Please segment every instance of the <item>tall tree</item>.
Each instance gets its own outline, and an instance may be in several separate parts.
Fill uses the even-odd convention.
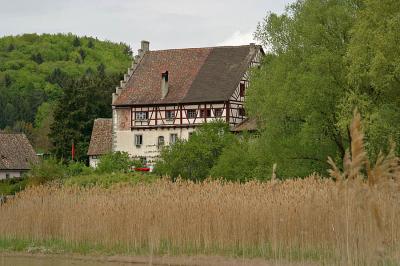
[[[352,31],[352,37],[347,54],[348,70],[348,80],[350,87],[346,96],[342,100],[340,112],[341,116],[340,126],[345,127],[349,122],[349,118],[354,106],[358,106],[364,117],[364,126],[368,143],[368,148],[371,154],[376,156],[388,143],[387,137],[400,144],[400,50],[399,46],[400,40],[400,0],[366,0],[363,7],[357,15],[357,21]],[[398,151],[400,153],[400,145],[397,145]]]
[[[354,22],[355,14],[360,5],[357,0],[304,0],[291,4],[284,15],[268,14],[263,23],[259,25],[255,35],[271,53],[265,58],[261,68],[253,73],[251,89],[247,90],[249,94],[247,106],[253,116],[258,116],[263,123],[264,130],[259,140],[260,152],[259,156],[263,159],[264,163],[258,166],[270,172],[274,163],[278,164],[278,175],[282,177],[303,176],[313,171],[323,172],[326,168],[326,159],[328,155],[342,159],[345,150],[347,135],[338,125],[338,104],[344,95],[347,89],[345,64],[343,59],[346,53],[350,38],[350,30]]]
[[[60,100],[56,105],[54,112],[54,122],[51,126],[50,137],[53,143],[54,147],[53,151],[55,155],[66,160],[71,159],[71,146],[73,142],[75,143],[76,157],[79,160],[85,160],[91,134],[93,123],[95,118],[104,117],[104,118],[111,117],[111,96],[114,87],[118,82],[121,77],[118,75],[108,76],[100,78],[94,75],[86,76],[78,80],[69,79],[64,88],[64,93]]]

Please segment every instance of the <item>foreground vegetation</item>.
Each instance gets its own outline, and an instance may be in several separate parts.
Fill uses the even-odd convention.
[[[350,128],[351,148],[346,154],[342,171],[330,157],[328,161],[332,167],[329,179],[314,175],[304,179],[276,180],[274,172],[269,182],[252,181],[244,183],[233,183],[221,180],[209,180],[199,183],[178,179],[173,182],[169,179],[158,179],[151,182],[138,181],[128,184],[121,183],[110,186],[91,185],[87,186],[72,182],[67,186],[56,183],[32,187],[19,193],[14,199],[0,207],[0,250],[33,250],[44,252],[64,252],[142,255],[162,255],[203,254],[248,257],[259,257],[276,260],[305,261],[315,260],[320,263],[335,264],[357,264],[368,265],[397,263],[400,255],[400,196],[400,159],[394,155],[394,146],[386,156],[381,154],[375,164],[368,160],[365,152],[359,114],[357,112]]]
[[[25,251],[29,249],[46,252],[62,252],[145,255],[156,254],[181,255],[206,254],[246,257],[261,257],[269,259],[310,260],[341,264],[373,264],[396,258],[399,254],[399,199],[397,195],[399,184],[392,182],[380,184],[380,188],[371,186],[360,180],[337,182],[315,176],[302,180],[279,181],[266,183],[250,182],[244,184],[213,181],[199,184],[161,180],[150,184],[139,183],[132,186],[115,186],[109,189],[97,187],[89,188],[48,186],[32,188],[23,192],[0,209],[0,221],[1,249]]]

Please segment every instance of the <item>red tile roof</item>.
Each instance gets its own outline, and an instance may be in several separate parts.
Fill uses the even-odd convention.
[[[0,170],[28,170],[31,168],[31,164],[38,162],[38,158],[34,150],[25,134],[16,134],[0,133]]]
[[[158,104],[221,101],[226,101],[233,93],[247,69],[257,50],[253,49],[251,45],[244,46],[180,49],[178,49],[146,52],[135,71],[128,81],[125,89],[123,89],[121,95],[114,101],[113,105],[139,105]],[[161,73],[166,71],[169,73],[169,92],[165,98],[161,100]],[[253,47],[260,49],[259,45]]]

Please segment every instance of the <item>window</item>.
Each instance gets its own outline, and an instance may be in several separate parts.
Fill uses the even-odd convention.
[[[166,111],[165,112],[165,116],[166,120],[173,120],[175,117],[175,112],[170,110]]]
[[[165,142],[164,136],[159,136],[158,139],[158,148],[162,148],[164,146]]]
[[[243,108],[239,108],[239,116],[245,116],[246,114],[245,113],[245,109]]]
[[[207,115],[206,117],[211,117],[211,110],[209,109],[206,110],[202,109],[200,111],[200,117],[203,118],[205,117],[205,112]]]
[[[215,116],[216,117],[222,117],[223,111],[221,108],[217,108],[217,110],[216,108],[214,112]]]
[[[245,83],[240,83],[240,97],[244,97],[245,95]]]
[[[135,135],[135,145],[138,146],[142,145],[143,143],[143,136],[141,135]]]
[[[176,143],[177,139],[178,139],[178,135],[176,134],[170,134],[170,144],[172,144]]]
[[[139,112],[135,112],[135,119],[139,121],[142,120],[147,120],[148,118],[148,112],[142,111],[137,111]]]
[[[190,139],[193,135],[195,133],[193,132],[189,132],[188,135]]]
[[[10,174],[8,173],[6,173],[6,179],[9,179],[10,178]]]
[[[197,111],[194,109],[190,109],[188,110],[187,111],[187,118],[196,118],[197,114]]]

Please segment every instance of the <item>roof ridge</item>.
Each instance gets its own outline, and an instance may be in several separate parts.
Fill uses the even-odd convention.
[[[154,52],[169,51],[186,50],[204,49],[224,48],[238,48],[248,46],[252,45],[251,44],[247,44],[245,45],[232,45],[214,46],[198,47],[194,47],[176,48],[165,49],[155,50],[151,50],[147,52]]]

